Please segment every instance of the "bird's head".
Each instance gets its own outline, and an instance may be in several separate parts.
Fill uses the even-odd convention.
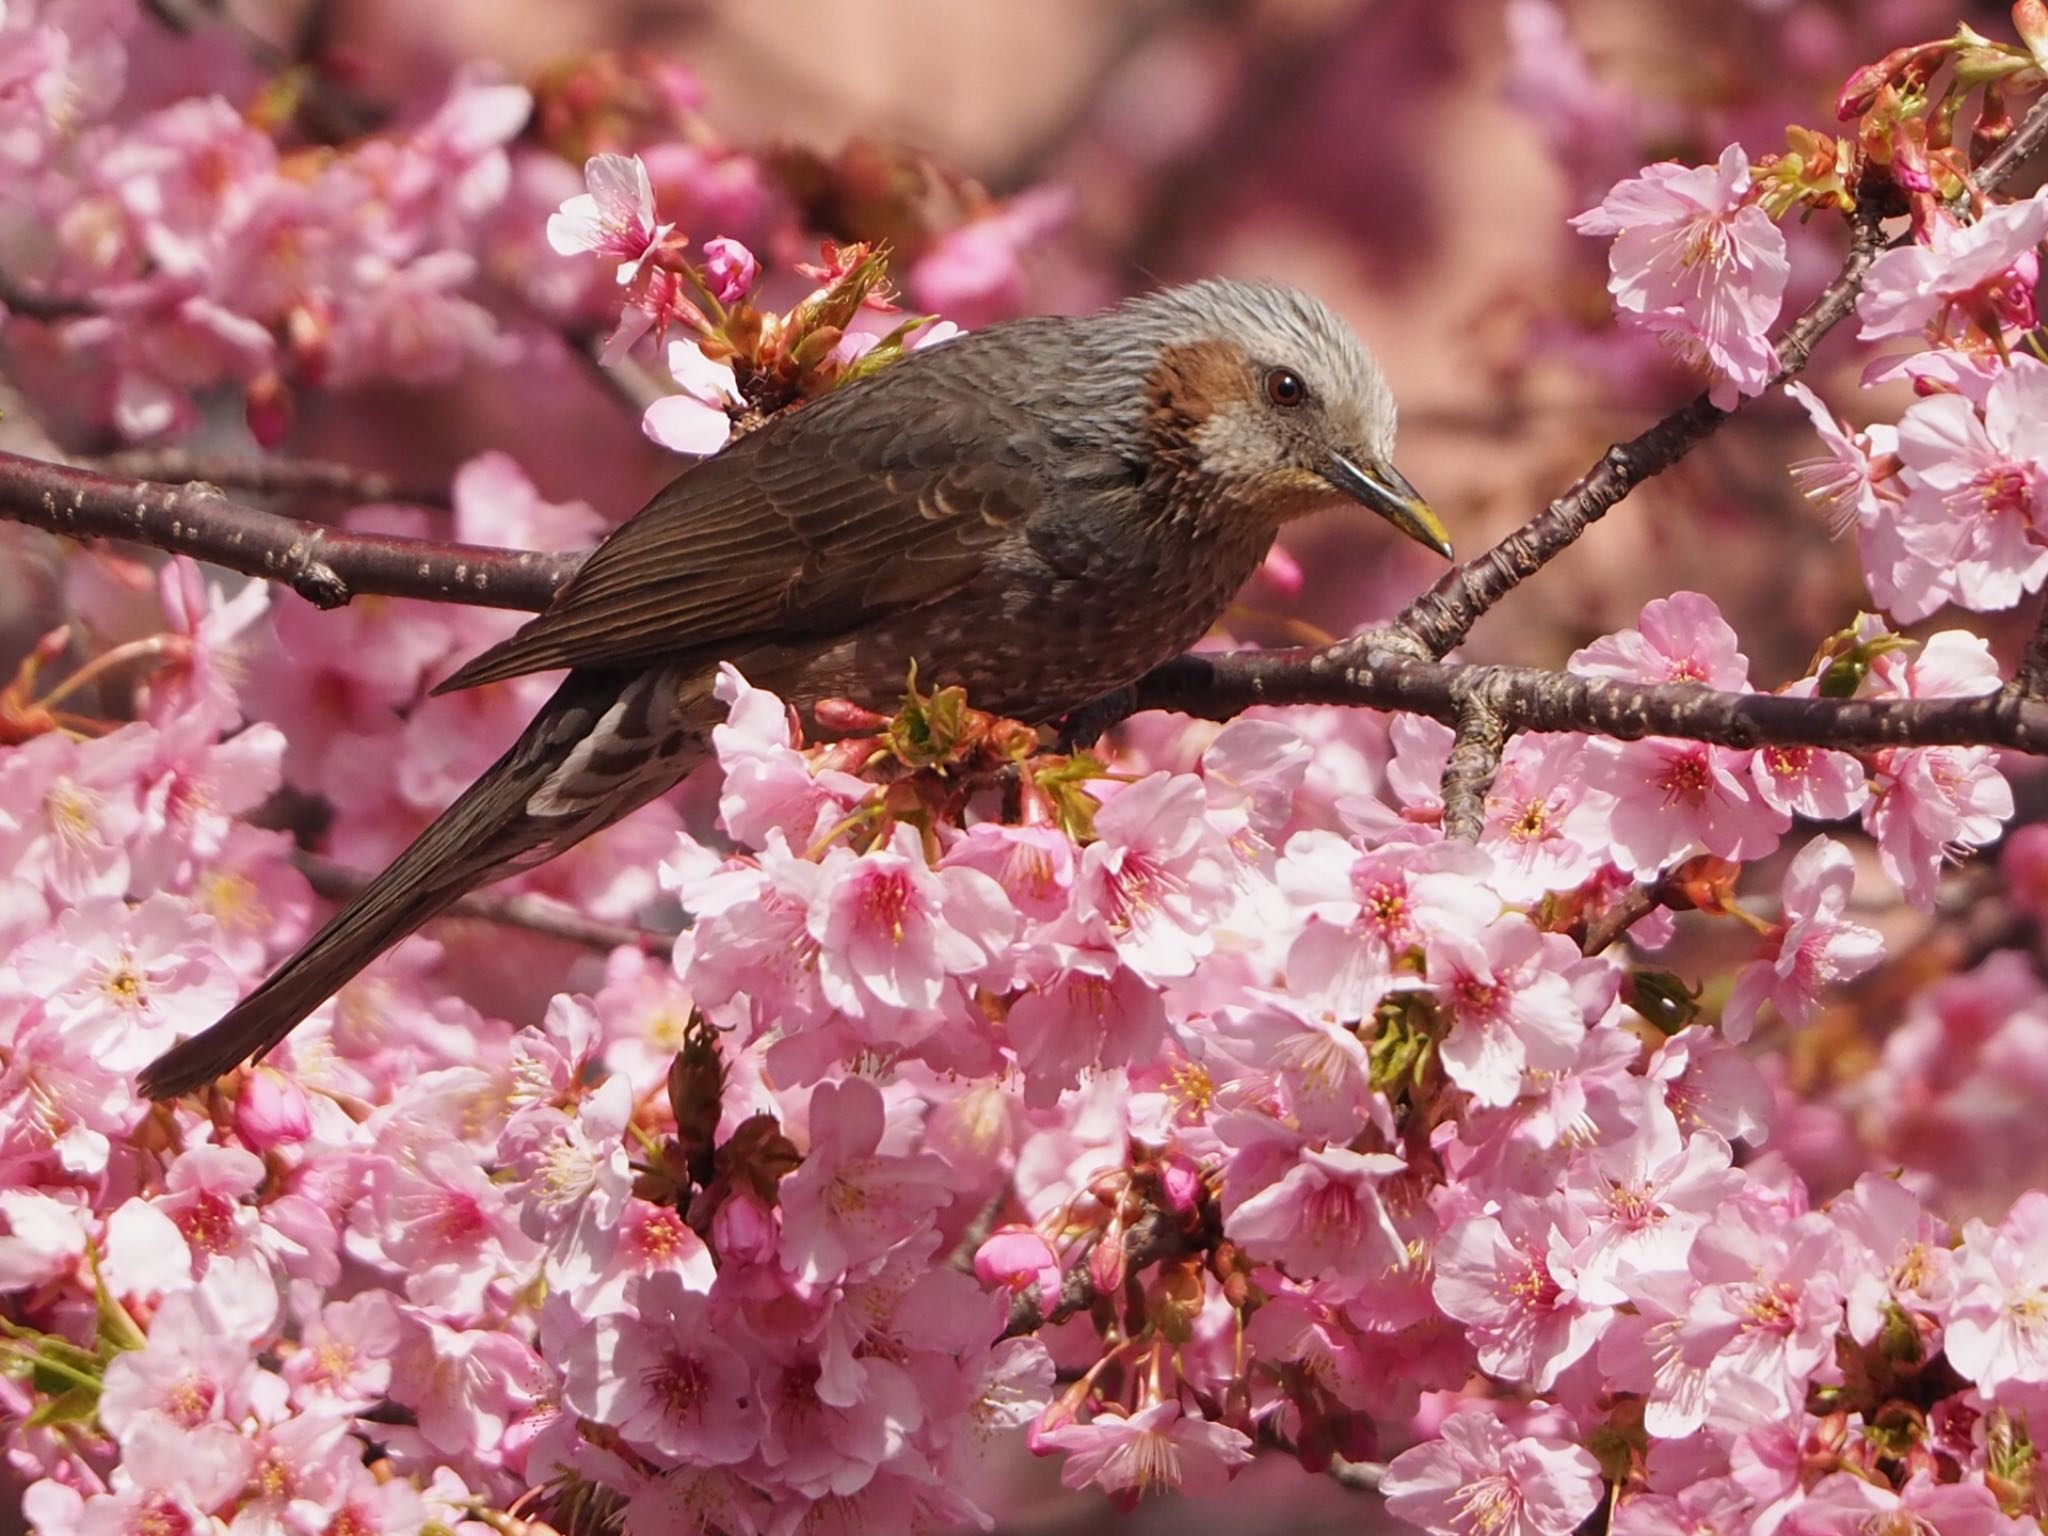
[[[1155,326],[1158,347],[1146,379],[1146,431],[1159,450],[1177,455],[1232,503],[1284,522],[1344,497],[1366,505],[1411,538],[1450,558],[1451,544],[1440,519],[1391,462],[1397,412],[1380,368],[1348,326],[1316,299],[1286,286],[1214,280],[1168,290],[1137,301],[1130,308]]]

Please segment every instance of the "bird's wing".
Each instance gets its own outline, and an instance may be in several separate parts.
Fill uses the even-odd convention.
[[[435,691],[450,691],[533,671],[590,666],[626,666],[765,634],[824,634],[844,631],[882,613],[931,601],[973,577],[995,545],[1014,534],[1045,500],[1044,482],[1029,451],[1030,427],[1015,406],[991,400],[988,389],[964,389],[955,369],[932,370],[901,362],[869,381],[777,419],[683,474],[597,548],[542,615],[456,672]]]

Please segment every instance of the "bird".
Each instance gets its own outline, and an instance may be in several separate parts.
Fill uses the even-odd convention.
[[[175,1098],[270,1050],[360,970],[476,886],[541,863],[663,793],[710,756],[721,662],[802,710],[828,698],[887,706],[913,675],[930,686],[961,685],[976,708],[1033,723],[1054,723],[1134,681],[1208,632],[1289,521],[1337,503],[1358,502],[1445,559],[1453,553],[1442,521],[1392,463],[1397,409],[1382,370],[1351,329],[1317,298],[1289,286],[1211,278],[1146,294],[1090,316],[1013,319],[912,352],[761,425],[687,468],[589,555],[540,615],[448,676],[437,693],[563,668],[568,675],[513,745],[286,962],[214,1024],[163,1053],[139,1079],[150,1098]]]

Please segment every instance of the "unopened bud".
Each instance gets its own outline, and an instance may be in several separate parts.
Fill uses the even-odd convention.
[[[301,1143],[311,1135],[310,1104],[302,1088],[272,1068],[258,1066],[251,1069],[243,1080],[235,1102],[234,1121],[237,1135],[252,1150],[260,1154],[279,1146]]]

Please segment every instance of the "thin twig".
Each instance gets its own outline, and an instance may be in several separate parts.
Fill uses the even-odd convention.
[[[95,315],[101,312],[92,301],[82,297],[49,293],[20,285],[13,277],[0,272],[0,311],[8,318],[21,318],[46,323]]]
[[[463,896],[443,915],[467,917],[557,938],[606,953],[630,945],[651,953],[666,953],[674,944],[677,934],[596,920],[548,898],[534,895],[478,893]],[[370,876],[323,857],[301,853],[292,859],[320,897],[332,900],[347,900],[360,892]]]
[[[1445,832],[1453,840],[1476,842],[1485,828],[1485,796],[1499,770],[1508,726],[1489,698],[1479,691],[1470,691],[1459,707],[1454,740],[1441,781]]]

